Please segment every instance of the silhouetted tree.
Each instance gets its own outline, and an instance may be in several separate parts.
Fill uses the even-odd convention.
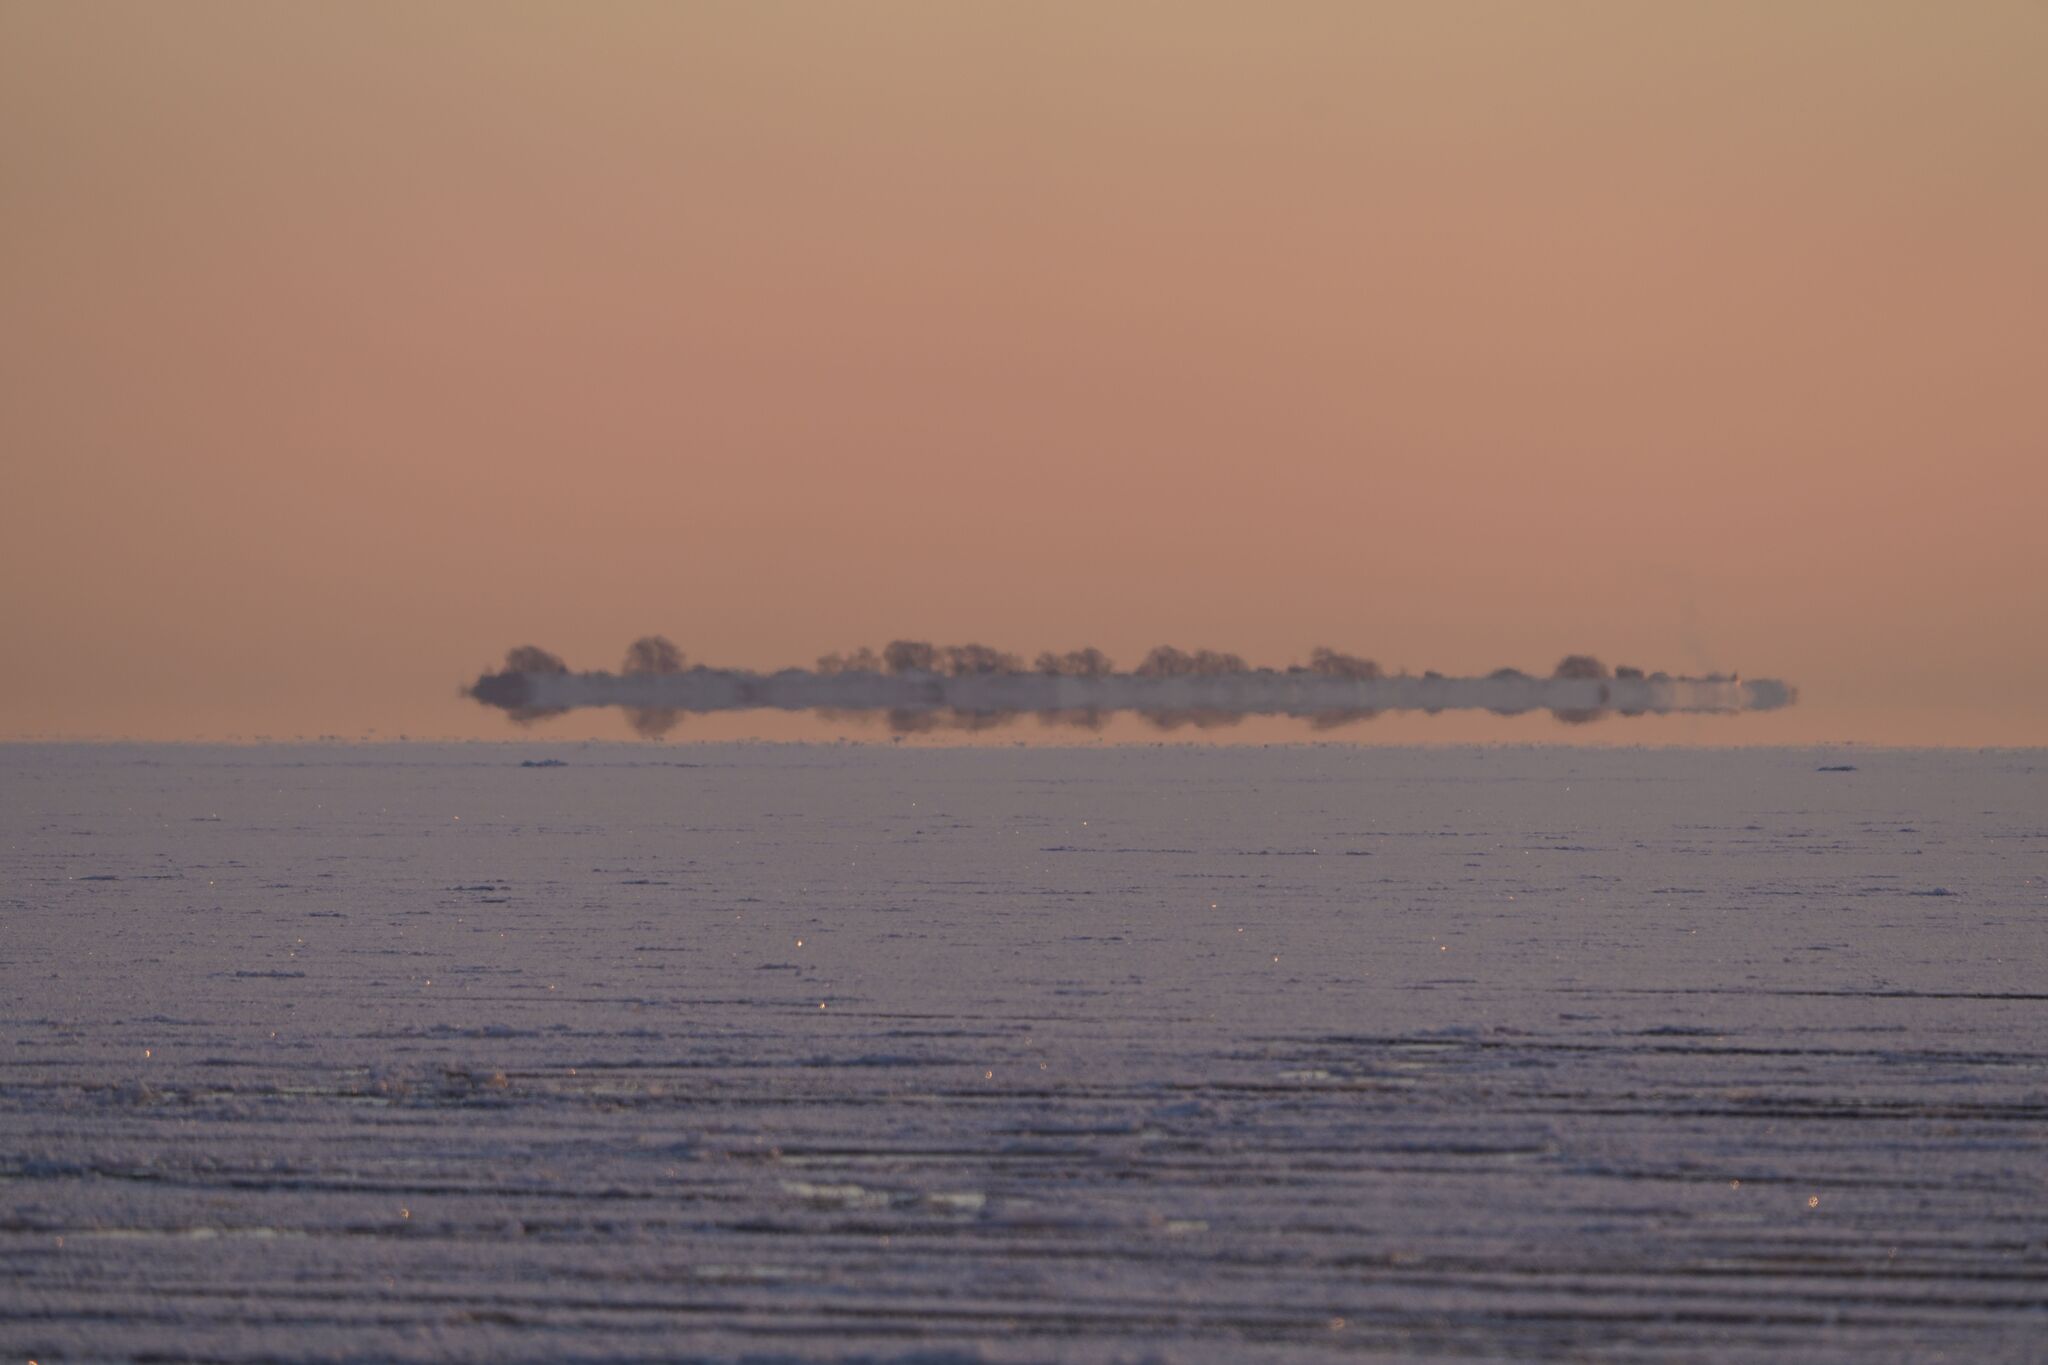
[[[1137,676],[1153,678],[1183,676],[1191,672],[1193,661],[1191,656],[1175,647],[1162,645],[1150,651],[1134,671]]]
[[[1087,647],[1062,654],[1049,651],[1041,653],[1035,662],[1036,670],[1042,674],[1073,677],[1104,677],[1114,671],[1114,665],[1108,656],[1098,649]]]
[[[1204,649],[1194,652],[1191,661],[1191,671],[1198,676],[1217,676],[1248,671],[1248,666],[1242,657],[1232,653]]]
[[[1355,680],[1372,680],[1382,677],[1382,671],[1375,661],[1350,655],[1325,647],[1318,647],[1311,652],[1310,671],[1322,676]]]
[[[884,662],[871,648],[863,646],[849,654],[832,653],[818,658],[815,670],[821,674],[829,675],[848,672],[861,672],[878,673],[884,671]]]
[[[1204,649],[1189,653],[1170,646],[1160,646],[1150,652],[1135,671],[1136,675],[1147,677],[1215,676],[1248,671],[1248,667],[1242,657],[1235,654]]]
[[[1023,671],[1023,662],[1018,656],[982,644],[968,644],[946,647],[939,657],[945,671],[955,676],[1019,673]]]
[[[568,666],[559,656],[537,646],[525,645],[508,650],[505,661],[505,671],[509,673],[552,674],[561,674],[569,672]]]
[[[898,674],[910,672],[936,672],[938,668],[938,651],[928,642],[897,640],[889,643],[883,651],[883,659],[889,672]]]
[[[652,635],[637,639],[627,648],[621,670],[627,676],[666,675],[684,672],[685,657],[679,648],[664,636]]]

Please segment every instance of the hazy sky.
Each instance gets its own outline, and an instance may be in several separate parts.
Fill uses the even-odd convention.
[[[1567,650],[1672,670],[1728,667],[1797,681],[1803,706],[1703,737],[2048,744],[2048,4],[2013,3],[1235,3],[112,4],[0,2],[0,735],[498,734],[454,689],[513,644],[532,640],[596,667],[656,629],[703,661],[767,667],[901,635],[1138,654],[1162,640],[1285,663],[1324,642],[1418,669],[1545,668]]]

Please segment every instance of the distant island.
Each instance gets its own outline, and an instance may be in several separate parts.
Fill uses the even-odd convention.
[[[1695,677],[1606,664],[1587,654],[1566,655],[1544,676],[1504,667],[1480,677],[1384,670],[1372,660],[1326,647],[1312,649],[1306,662],[1278,668],[1252,666],[1236,653],[1159,646],[1126,672],[1097,648],[1041,652],[1034,660],[981,644],[944,645],[908,640],[819,657],[814,667],[763,672],[692,665],[677,645],[658,635],[634,641],[617,671],[573,672],[559,656],[533,645],[511,649],[499,669],[485,672],[466,688],[467,695],[527,723],[584,707],[621,706],[640,733],[658,737],[687,714],[760,709],[882,716],[897,732],[989,728],[1029,714],[1048,722],[1096,729],[1117,712],[1131,712],[1164,729],[1229,724],[1250,716],[1292,716],[1324,729],[1392,711],[1482,710],[1505,716],[1547,709],[1560,720],[1579,724],[1611,715],[1746,712],[1779,709],[1797,701],[1796,689],[1783,681],[1716,674]]]

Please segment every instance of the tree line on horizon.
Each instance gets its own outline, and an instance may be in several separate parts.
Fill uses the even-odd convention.
[[[897,639],[878,652],[868,647],[826,654],[815,660],[815,672],[827,676],[856,673],[897,675],[922,674],[956,677],[1038,674],[1057,677],[1100,678],[1116,673],[1114,661],[1101,650],[1090,646],[1065,652],[1042,651],[1028,667],[1021,655],[982,644],[937,645],[926,641]],[[1188,651],[1164,644],[1151,650],[1132,671],[1133,676],[1148,678],[1217,677],[1258,671],[1235,653],[1203,649]],[[689,667],[685,653],[665,636],[651,635],[635,640],[627,649],[619,672],[627,677],[680,674]],[[1387,676],[1375,661],[1320,645],[1311,651],[1308,664],[1275,670],[1367,682]],[[1610,669],[1593,655],[1571,654],[1561,659],[1549,676],[1561,679],[1636,680],[1665,677],[1625,665]],[[510,674],[565,674],[571,671],[560,655],[527,644],[507,651],[503,672]],[[1533,678],[1515,668],[1501,668],[1487,676],[1500,682]],[[1424,678],[1442,677],[1432,670]]]

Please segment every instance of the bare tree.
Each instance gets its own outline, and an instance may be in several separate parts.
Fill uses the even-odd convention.
[[[1149,652],[1134,671],[1137,676],[1153,678],[1183,676],[1192,671],[1193,660],[1191,656],[1175,647],[1162,645]]]
[[[885,670],[883,660],[871,648],[864,646],[847,654],[834,653],[822,656],[816,662],[816,672],[827,675],[852,672],[880,673]]]
[[[564,674],[570,671],[564,660],[551,652],[537,646],[525,645],[508,650],[505,661],[505,673],[550,674]]]
[[[882,653],[888,672],[899,674],[910,672],[937,672],[939,660],[937,648],[926,642],[903,640],[889,642]]]
[[[1203,649],[1195,652],[1191,661],[1191,671],[1198,676],[1217,676],[1248,671],[1248,666],[1243,658],[1233,653]]]
[[[621,671],[627,676],[666,675],[680,673],[685,669],[685,656],[675,644],[663,636],[651,635],[636,640],[627,649]]]
[[[1042,674],[1073,677],[1104,677],[1115,671],[1113,663],[1105,653],[1091,646],[1062,654],[1050,651],[1041,653],[1035,663],[1036,671]]]
[[[1327,647],[1318,647],[1311,652],[1310,671],[1322,676],[1354,680],[1374,680],[1384,675],[1375,661],[1343,653]]]
[[[944,670],[954,676],[1018,673],[1023,671],[1023,662],[1018,656],[981,644],[967,644],[946,647],[940,654]]]

